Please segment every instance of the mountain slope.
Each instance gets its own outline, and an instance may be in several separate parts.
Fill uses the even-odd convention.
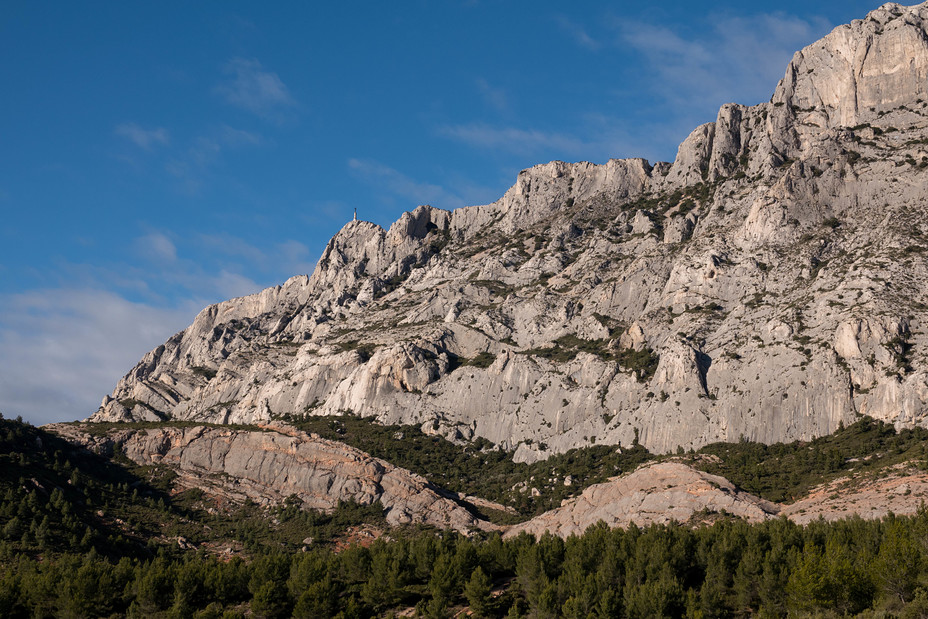
[[[605,164],[551,162],[523,171],[499,202],[449,212],[424,206],[402,216],[388,231],[368,222],[350,222],[331,240],[312,275],[292,278],[279,287],[209,307],[187,329],[144,357],[91,417],[93,421],[175,419],[248,424],[283,416],[353,413],[388,423],[415,423],[460,441],[482,435],[527,462],[589,443],[640,444],[657,453],[742,437],[768,443],[827,434],[862,413],[901,425],[924,424],[928,392],[928,367],[925,362],[926,207],[924,189],[928,182],[928,3],[912,7],[887,4],[797,53],[769,102],[754,106],[724,105],[715,122],[699,127],[682,143],[673,164],[614,159]]]
[[[419,476],[343,444],[282,427],[267,427],[260,430],[197,426],[118,430],[99,439],[77,425],[56,424],[48,428],[76,444],[90,446],[109,454],[120,453],[139,466],[162,465],[179,474],[173,485],[181,490],[193,488],[206,492],[223,503],[240,504],[250,500],[266,506],[279,505],[294,497],[305,508],[331,512],[342,503],[365,505],[381,503],[386,523],[393,526],[416,523],[465,532],[475,528],[493,529],[475,517],[447,492],[438,489]]]

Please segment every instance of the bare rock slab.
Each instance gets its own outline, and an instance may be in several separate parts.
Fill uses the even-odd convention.
[[[589,487],[579,496],[567,501],[560,507],[510,529],[505,536],[510,537],[525,532],[539,536],[547,532],[563,537],[582,534],[587,528],[601,521],[612,527],[626,527],[633,523],[639,526],[675,522],[686,522],[700,512],[725,512],[752,522],[760,522],[777,516],[780,510],[778,505],[736,489],[732,483],[721,477],[702,472],[680,463],[666,462],[643,467],[632,473]]]
[[[47,428],[71,440],[100,451],[117,448],[139,465],[166,465],[179,474],[176,485],[200,489],[233,502],[241,502],[248,499],[264,505],[278,504],[292,496],[298,497],[306,508],[332,511],[342,500],[368,505],[378,501],[383,505],[387,522],[392,525],[421,523],[465,533],[478,529],[492,529],[496,527],[473,516],[464,506],[453,500],[420,476],[343,444],[287,428],[269,428],[262,431],[203,426],[119,430],[102,439],[91,435],[78,426],[59,424]]]

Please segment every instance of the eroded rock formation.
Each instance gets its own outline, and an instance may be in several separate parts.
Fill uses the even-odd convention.
[[[769,102],[750,107],[727,103],[714,122],[699,127],[682,143],[673,164],[618,159],[602,164],[553,162],[526,169],[498,202],[447,212],[424,205],[404,215],[388,229],[352,220],[332,239],[311,276],[297,276],[277,287],[209,307],[186,329],[149,354],[123,379],[90,420],[163,419],[255,423],[286,415],[353,413],[391,423],[416,423],[461,441],[480,435],[528,460],[596,442],[628,445],[636,439],[656,453],[723,440],[787,441],[827,434],[862,413],[900,425],[926,424],[928,385],[925,330],[928,235],[925,188],[928,184],[928,3],[912,7],[887,4],[797,53]]]
[[[165,465],[180,475],[174,483],[181,488],[197,488],[234,504],[250,500],[263,505],[275,505],[295,496],[305,508],[327,511],[335,508],[342,501],[368,505],[378,501],[382,504],[387,522],[392,525],[421,523],[468,533],[474,529],[495,529],[493,525],[477,518],[450,493],[437,489],[420,476],[343,444],[285,428],[269,428],[259,431],[199,426],[118,430],[101,437],[90,434],[78,426],[56,424],[48,428],[77,443],[106,454],[118,449],[133,462],[142,465]]]

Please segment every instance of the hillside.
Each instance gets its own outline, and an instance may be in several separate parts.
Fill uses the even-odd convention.
[[[172,447],[151,451],[165,457],[157,464],[140,466],[130,460],[163,437],[221,432],[236,437],[267,433],[272,444],[287,436],[268,429],[187,424],[102,424],[55,428],[112,454],[108,460],[47,432],[16,421],[0,420],[0,493],[0,610],[6,616],[156,616],[375,617],[399,613],[447,616],[469,611],[485,617],[534,614],[569,617],[598,611],[610,616],[742,615],[831,612],[917,616],[926,609],[924,540],[928,518],[916,503],[928,484],[922,470],[920,485],[887,498],[907,500],[909,516],[812,522],[807,527],[770,515],[770,503],[746,495],[724,479],[671,462],[647,466],[624,477],[626,506],[642,499],[639,512],[614,529],[599,525],[533,538],[516,532],[536,529],[543,519],[558,519],[578,501],[569,498],[560,509],[513,528],[504,540],[495,532],[465,536],[429,527],[388,527],[389,507],[378,502],[366,507],[344,504],[327,514],[299,509],[298,499],[265,506],[225,493],[222,486],[243,489],[232,476],[218,475],[201,490],[189,488],[191,472],[171,459]],[[686,457],[774,487],[817,483],[856,473],[885,479],[885,467],[899,474],[899,465],[924,467],[924,431],[896,433],[891,427],[864,421],[807,445],[718,444]],[[586,480],[575,485],[580,497],[596,496],[613,482],[590,486],[584,471],[605,459],[588,457],[589,447],[558,463],[558,473]],[[542,464],[515,464],[510,479],[523,479],[530,465],[537,483]],[[754,510],[751,525],[716,509],[737,513],[739,503]],[[826,503],[817,489],[788,508]],[[468,458],[464,448],[432,436],[445,457],[455,449]],[[672,522],[689,506],[693,507],[686,525]],[[610,504],[596,500],[597,515],[609,514]],[[669,499],[675,504],[655,511],[651,508]]]
[[[796,53],[769,101],[752,107],[729,103],[681,144],[674,162],[547,163],[524,170],[498,202],[449,211],[419,205],[386,230],[370,222],[350,221],[331,239],[314,271],[257,294],[215,304],[131,369],[88,420],[40,427],[0,418],[0,617],[565,617],[928,616],[928,92],[928,7],[927,3],[911,7],[888,3]]]
[[[697,128],[681,145],[673,164],[619,159],[603,164],[553,162],[522,171],[513,187],[496,203],[448,212],[424,206],[403,215],[388,231],[363,221],[349,222],[330,242],[312,275],[294,277],[281,286],[209,307],[186,329],[149,354],[121,380],[91,421],[192,420],[216,423],[259,423],[284,416],[353,414],[387,423],[416,424],[461,441],[482,437],[526,462],[591,444],[631,445],[636,439],[654,453],[743,438],[768,443],[825,435],[865,414],[901,427],[924,424],[927,392],[924,322],[926,316],[924,190],[928,177],[928,7],[887,4],[797,53],[769,102],[751,107],[725,104],[716,121]]]

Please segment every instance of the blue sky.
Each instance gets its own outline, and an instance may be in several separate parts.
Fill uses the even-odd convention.
[[[328,239],[358,210],[360,217],[386,226],[419,203],[451,208],[497,200],[523,168],[555,159],[599,162],[628,156],[672,161],[678,144],[696,125],[713,120],[719,105],[730,101],[752,104],[768,99],[794,51],[877,6],[859,1],[663,3],[513,1],[288,3],[204,2],[7,2],[0,9],[0,213],[0,412],[40,423],[86,417],[144,353],[187,325],[204,305],[249,293],[311,271]]]

